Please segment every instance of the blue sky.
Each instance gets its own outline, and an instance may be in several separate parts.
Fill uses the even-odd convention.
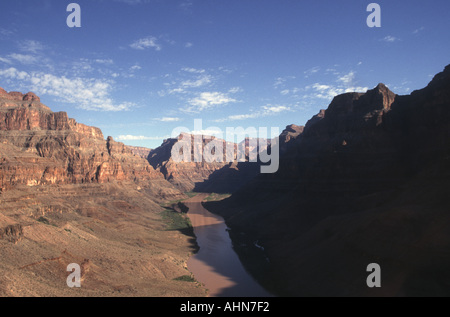
[[[35,92],[41,97],[41,101],[55,111],[64,111],[81,123],[100,127],[103,133],[127,144],[155,148],[180,125],[194,131],[194,119],[203,119],[203,131],[215,126],[225,131],[225,127],[279,127],[281,132],[287,124],[303,124],[321,109],[325,109],[335,95],[349,91],[365,91],[382,82],[397,94],[406,94],[423,87],[450,62],[450,4],[449,0],[423,1],[377,1],[381,8],[381,28],[369,28],[365,22],[369,14],[366,9],[371,1],[355,0],[328,1],[270,0],[99,0],[74,1],[81,6],[81,28],[70,28],[66,25],[68,0],[5,0],[0,2],[0,86],[8,91]]]

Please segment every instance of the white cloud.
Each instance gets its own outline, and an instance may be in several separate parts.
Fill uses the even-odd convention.
[[[186,68],[182,68],[182,72],[183,71],[191,73],[199,73],[197,74],[205,73],[205,70],[204,69],[200,69],[185,67]]]
[[[162,137],[152,137],[144,136],[126,135],[120,135],[116,137],[116,140],[123,141],[128,141],[147,140],[161,140],[166,139],[170,136]]]
[[[316,83],[306,87],[306,90],[312,90],[316,91],[312,94],[304,97],[309,97],[324,99],[328,100],[332,99],[336,96],[344,93],[353,92],[366,92],[368,89],[368,87],[353,86],[345,87],[340,86],[340,87]]]
[[[15,53],[8,55],[9,58],[17,61],[23,64],[29,65],[30,64],[36,63],[38,60],[35,56],[27,54],[22,54]]]
[[[186,88],[197,88],[208,84],[211,83],[212,79],[212,76],[208,75],[201,75],[201,76],[194,80],[188,80],[184,81],[181,83],[181,87]]]
[[[181,121],[181,119],[177,117],[162,117],[164,118],[156,119],[162,122],[177,122]]]
[[[130,45],[131,48],[139,50],[143,50],[149,48],[153,48],[157,51],[159,51],[163,48],[162,47],[161,45],[157,43],[157,38],[152,36],[148,36],[150,37],[143,38],[138,40],[131,44]]]
[[[188,112],[193,112],[195,113],[210,109],[214,107],[230,103],[238,101],[223,93],[217,92],[203,92],[197,97],[189,100],[189,103],[191,106],[184,109],[180,109],[181,111]]]
[[[186,79],[180,82],[179,78],[170,82],[163,83],[169,89],[159,91],[158,94],[162,96],[174,94],[184,94],[189,93],[189,89],[194,89],[209,85],[213,82],[213,76],[206,74],[204,69],[186,68],[182,68],[181,70],[186,73],[194,75],[192,79]],[[170,75],[166,75],[165,77],[170,77]]]
[[[307,78],[312,75],[318,72],[319,72],[320,68],[319,66],[315,66],[317,67],[313,67],[305,71],[304,70],[305,78]]]
[[[7,64],[11,64],[12,63],[9,59],[0,57],[0,62],[6,63]]]
[[[263,115],[269,115],[274,113],[278,113],[286,111],[290,111],[291,109],[290,107],[282,106],[279,105],[275,106],[264,106],[262,107],[263,111],[262,112]]]
[[[283,112],[292,111],[292,108],[287,106],[277,105],[265,105],[267,106],[263,106],[257,111],[255,111],[251,113],[245,114],[231,115],[225,118],[215,120],[215,122],[234,121],[249,119],[253,119],[257,118],[270,116],[278,114]]]
[[[0,76],[7,78],[21,80],[29,79],[29,77],[30,77],[28,73],[22,71],[18,71],[18,70],[12,67],[8,69],[4,69],[0,70]]]
[[[354,80],[355,76],[355,72],[351,71],[348,74],[344,75],[337,79],[341,82],[345,85],[350,85]]]
[[[274,88],[278,88],[280,86],[284,86],[285,83],[289,80],[295,79],[297,77],[293,76],[288,76],[284,77],[280,77],[276,78],[274,83],[273,86]]]
[[[381,41],[393,43],[393,42],[400,41],[400,39],[396,37],[389,35],[380,40]]]
[[[134,66],[130,67],[130,71],[136,71],[142,69],[142,67],[138,65],[132,65]]]
[[[44,50],[44,45],[38,41],[32,40],[24,40],[18,43],[20,50],[26,52],[37,53],[40,51]]]
[[[8,69],[0,69],[0,77],[21,81],[19,82],[23,86],[39,95],[49,95],[58,98],[61,102],[65,102],[73,104],[82,109],[100,111],[123,111],[130,108],[135,104],[128,102],[117,104],[110,98],[110,93],[113,89],[113,81],[103,81],[98,79],[77,77],[73,78],[61,77],[46,73],[40,72],[34,72],[28,73],[12,67]]]
[[[189,42],[188,41],[185,45],[185,48],[191,48],[193,45],[193,43]]]
[[[243,89],[239,87],[232,87],[228,92],[232,94],[238,93],[243,91]]]
[[[114,64],[114,61],[111,59],[96,59],[95,62],[101,64],[110,65]]]
[[[412,32],[413,34],[417,34],[421,32],[426,28],[422,26],[423,27],[421,27],[417,29]]]
[[[0,28],[0,35],[7,37],[11,36],[12,35],[16,32],[13,31],[8,29]]]
[[[226,121],[230,121],[243,120],[248,119],[255,118],[259,116],[258,113],[253,113],[251,114],[245,114],[235,115],[231,115],[224,119],[220,119],[216,120],[217,122]]]

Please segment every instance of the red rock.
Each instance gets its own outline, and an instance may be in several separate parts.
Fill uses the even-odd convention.
[[[47,107],[41,104],[39,98],[33,93],[22,94],[17,92],[9,93],[0,89],[0,170],[1,188],[7,189],[18,185],[37,186],[49,184],[72,184],[97,182],[102,183],[116,181],[126,181],[139,183],[141,187],[150,187],[159,195],[180,195],[180,192],[164,179],[162,174],[154,170],[147,160],[133,154],[131,150],[122,143],[116,142],[109,136],[106,141],[100,129],[79,123],[69,118],[66,112],[53,112]]]

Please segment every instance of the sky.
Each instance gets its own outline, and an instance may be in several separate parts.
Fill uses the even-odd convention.
[[[227,128],[278,128],[280,132],[289,124],[303,125],[322,109],[326,109],[335,95],[352,91],[364,92],[382,82],[400,96],[426,86],[436,73],[441,72],[450,62],[450,0],[377,1],[380,7],[380,27],[368,27],[367,22],[369,1],[359,0],[83,0],[76,1],[50,0],[1,0],[0,5],[0,86],[8,91],[34,92],[54,111],[64,111],[78,122],[101,128],[104,134],[128,145],[156,148],[178,128],[185,127],[186,132],[201,132],[209,134],[216,130],[225,132]],[[66,8],[73,1],[80,6],[80,27],[68,27],[67,18],[73,13]],[[193,124],[195,119],[201,119],[201,126]]]

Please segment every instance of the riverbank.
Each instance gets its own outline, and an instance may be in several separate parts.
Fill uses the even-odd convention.
[[[228,229],[223,218],[210,212],[203,207],[202,203],[210,194],[199,194],[183,202],[189,209],[188,214],[191,221],[199,247],[199,252],[193,255],[188,261],[188,268],[199,282],[203,283],[209,291],[209,296],[244,297],[268,297],[272,295],[259,285],[247,271],[243,265],[234,248],[228,232]]]

